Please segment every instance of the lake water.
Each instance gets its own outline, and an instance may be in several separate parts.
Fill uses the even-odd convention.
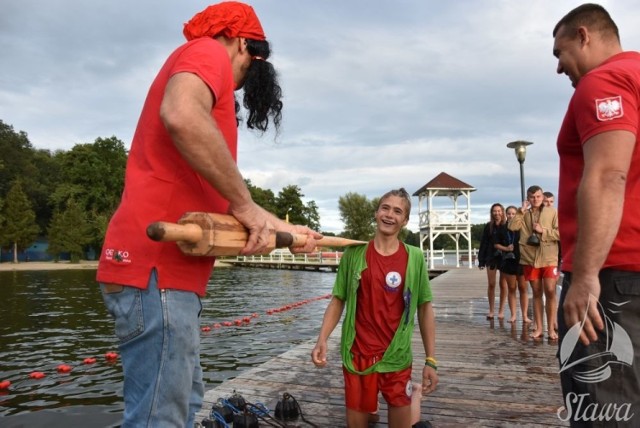
[[[105,310],[93,270],[72,270],[68,271],[24,271],[0,272],[0,301],[3,307],[0,313],[0,382],[7,380],[12,383],[8,390],[0,390],[0,416],[3,426],[76,426],[75,422],[91,427],[114,426],[119,421],[122,410],[122,373],[120,359],[110,363],[104,358],[107,352],[118,352],[111,318]],[[207,295],[203,300],[202,326],[210,327],[211,331],[201,333],[201,356],[207,390],[242,371],[260,364],[316,336],[328,301],[322,297],[330,293],[336,273],[240,268],[217,268],[212,276]],[[71,373],[58,373],[57,369],[62,364],[72,366]],[[302,304],[283,311],[267,313],[297,302]],[[46,374],[42,379],[30,379],[30,374],[37,371]],[[85,358],[97,358],[94,364],[83,364]],[[214,327],[229,321],[233,326]]]

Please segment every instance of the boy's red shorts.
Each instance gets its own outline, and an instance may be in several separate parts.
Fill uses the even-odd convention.
[[[528,265],[524,265],[524,276],[525,280],[529,281],[543,279],[557,279],[559,275],[558,272],[557,266],[550,266],[537,268]]]
[[[374,373],[367,375],[359,375],[348,372],[343,365],[343,370],[345,385],[345,399],[347,408],[354,411],[370,413],[375,412],[378,408],[378,395],[380,391],[388,405],[394,407],[408,406],[411,404],[412,386],[411,376],[412,370],[411,366],[401,371],[386,373]],[[353,362],[356,370],[362,371],[374,364],[381,357],[366,357],[355,354]]]

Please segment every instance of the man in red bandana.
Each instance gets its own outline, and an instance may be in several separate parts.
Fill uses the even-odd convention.
[[[305,227],[292,225],[280,220],[254,203],[236,165],[238,116],[239,107],[234,91],[244,87],[243,106],[247,109],[246,126],[264,132],[272,125],[278,130],[281,117],[281,92],[273,67],[268,61],[270,48],[256,14],[250,6],[236,2],[224,2],[207,8],[184,25],[184,34],[188,41],[170,55],[152,84],[145,102],[131,146],[121,204],[110,221],[102,251],[97,276],[107,308],[114,319],[123,364],[125,409],[122,427],[193,427],[195,414],[200,409],[204,392],[200,362],[199,314],[201,310],[200,296],[204,296],[214,262],[214,258],[184,256],[175,243],[155,243],[146,236],[146,226],[160,220],[176,222],[185,212],[196,211],[232,214],[250,231],[249,239],[242,253],[252,254],[264,251],[268,244],[269,230],[276,230],[308,234],[307,245],[300,251],[311,251],[320,235]]]
[[[640,53],[622,50],[618,28],[607,11],[599,5],[585,4],[572,10],[559,21],[553,31],[554,40],[553,53],[558,60],[557,72],[568,76],[575,90],[558,136],[557,146],[560,162],[558,213],[564,276],[558,316],[560,347],[558,354],[565,409],[559,416],[573,426],[640,427],[640,146],[638,141],[640,121]]]

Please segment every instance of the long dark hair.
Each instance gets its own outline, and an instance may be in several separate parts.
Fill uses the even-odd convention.
[[[495,227],[492,212],[494,208],[499,207],[502,211],[502,217],[499,224],[497,226],[501,226],[505,224],[506,223],[506,219],[505,210],[503,205],[499,203],[495,203],[491,206],[490,211],[490,217],[489,228],[491,233],[495,232],[494,231],[494,227]]]
[[[249,54],[253,57],[259,57],[253,59],[247,71],[243,87],[244,95],[242,104],[247,110],[246,126],[250,129],[257,129],[263,132],[267,130],[271,121],[275,127],[277,133],[279,132],[282,115],[283,104],[281,100],[282,96],[282,91],[278,81],[278,76],[272,64],[267,61],[271,53],[269,42],[247,39],[247,47]],[[239,116],[240,105],[236,98],[236,112]]]

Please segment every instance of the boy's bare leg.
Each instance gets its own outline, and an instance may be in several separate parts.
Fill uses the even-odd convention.
[[[389,428],[406,428],[411,426],[411,405],[399,407],[393,407],[389,406],[388,410],[388,414]],[[351,426],[348,427],[351,428]]]
[[[347,420],[347,424],[348,428],[368,428],[369,417],[370,413],[364,412],[360,412],[353,410],[347,408],[346,412]]]
[[[553,278],[543,278],[545,301],[545,310],[547,319],[548,333],[549,340],[558,340],[558,335],[556,331],[557,306],[556,287],[557,279]]]
[[[521,310],[524,323],[531,323],[531,319],[529,319],[528,314],[529,301],[528,294],[528,286],[527,282],[522,275],[517,275],[517,280],[519,293]]]
[[[543,337],[543,323],[544,319],[543,310],[543,304],[542,297],[543,293],[541,280],[539,278],[538,280],[530,281],[532,288],[533,292],[533,296],[534,322],[535,323],[534,330],[530,336],[535,339]]]

